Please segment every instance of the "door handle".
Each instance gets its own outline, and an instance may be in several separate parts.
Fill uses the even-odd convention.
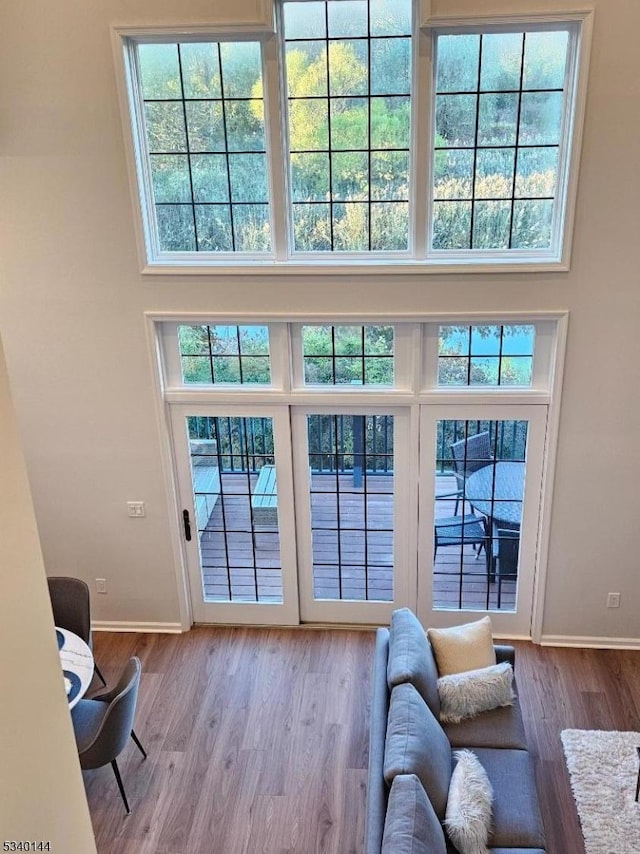
[[[183,519],[185,538],[187,541],[191,541],[191,530],[189,510],[185,509],[183,511]]]

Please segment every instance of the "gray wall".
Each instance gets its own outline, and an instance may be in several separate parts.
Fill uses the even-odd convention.
[[[109,596],[93,598],[96,619],[171,622],[179,620],[175,575],[168,532],[168,516],[143,319],[144,310],[239,311],[382,311],[571,310],[550,545],[543,633],[581,637],[638,638],[638,572],[638,441],[639,287],[640,181],[637,164],[640,129],[640,56],[637,51],[640,5],[634,0],[596,0],[596,16],[572,263],[570,273],[333,278],[140,276],[109,29],[113,24],[175,24],[258,16],[259,0],[222,0],[216,3],[105,0],[99,4],[36,1],[4,5],[0,114],[3,118],[2,217],[3,238],[0,319],[48,572],[108,577]],[[486,10],[486,3],[440,0],[438,11]],[[145,499],[148,513],[144,521],[127,519],[125,501]],[[621,609],[606,610],[606,591],[622,592]],[[508,0],[490,4],[503,9]]]

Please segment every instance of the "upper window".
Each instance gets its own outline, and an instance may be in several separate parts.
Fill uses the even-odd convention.
[[[265,252],[271,249],[263,100],[260,93],[261,71],[261,45],[252,42],[232,43],[196,42],[168,44],[139,44],[138,49],[138,67],[143,113],[141,146],[146,152],[154,214],[151,218],[159,252]]]
[[[389,252],[409,249],[409,182],[411,62],[411,1],[403,0],[330,0],[326,2],[287,0],[283,4],[288,106],[288,134],[294,251],[322,251]]]
[[[584,86],[586,64],[581,16],[564,23],[448,25],[446,29],[418,30],[412,0],[277,0],[275,41],[263,33],[154,35],[125,34],[127,77],[144,238],[149,265],[198,269],[224,264],[227,270],[257,263],[265,270],[314,262],[320,266],[380,263],[423,264],[425,270],[443,264],[565,264],[576,183],[568,171],[577,161],[581,117],[576,111],[578,85]]]
[[[569,49],[569,30],[554,30],[438,35],[436,42],[432,248],[438,250],[550,250],[554,236],[554,222],[558,217],[559,166],[564,158],[567,139],[563,131],[567,105],[567,72]]]

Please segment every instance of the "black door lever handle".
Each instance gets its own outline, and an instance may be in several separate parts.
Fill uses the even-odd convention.
[[[185,538],[187,541],[191,541],[191,530],[189,510],[185,509],[183,511],[183,518]]]

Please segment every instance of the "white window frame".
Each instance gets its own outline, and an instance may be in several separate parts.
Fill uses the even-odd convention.
[[[482,34],[518,31],[535,32],[554,30],[566,26],[569,32],[567,63],[564,82],[565,100],[559,149],[557,184],[553,210],[551,245],[548,249],[532,250],[509,249],[505,250],[484,249],[442,250],[432,248],[433,166],[436,154],[432,146],[429,151],[430,173],[427,203],[428,208],[427,259],[440,264],[476,266],[486,269],[483,260],[492,267],[519,265],[531,269],[533,264],[539,269],[547,265],[558,265],[562,269],[569,269],[577,180],[583,123],[586,80],[591,33],[591,13],[582,12],[572,14],[544,15],[490,16],[468,19],[435,20],[429,27],[436,37],[433,43],[433,60],[431,64],[430,123],[430,139],[435,125],[435,77],[437,65],[437,37],[442,35],[463,34]]]
[[[246,275],[250,270],[267,276],[344,274],[355,275],[539,272],[569,270],[593,17],[593,9],[533,14],[442,17],[431,15],[429,0],[414,0],[412,122],[410,165],[411,182],[409,251],[405,253],[301,253],[292,251],[288,191],[286,131],[286,99],[283,91],[282,44],[275,28],[274,6],[280,0],[264,0],[261,21],[243,25],[204,25],[188,27],[112,27],[112,41],[135,220],[137,246],[142,274],[160,275]],[[564,134],[571,141],[566,153],[564,179],[559,169],[556,226],[552,251],[497,250],[427,251],[430,242],[433,105],[433,33],[480,29],[552,26],[565,23],[576,29],[576,48],[569,72],[572,82],[571,110],[566,112]],[[141,91],[133,58],[136,43],[185,41],[259,41],[262,46],[263,89],[267,154],[272,252],[259,254],[195,252],[173,253],[159,251],[146,143],[143,131]]]

